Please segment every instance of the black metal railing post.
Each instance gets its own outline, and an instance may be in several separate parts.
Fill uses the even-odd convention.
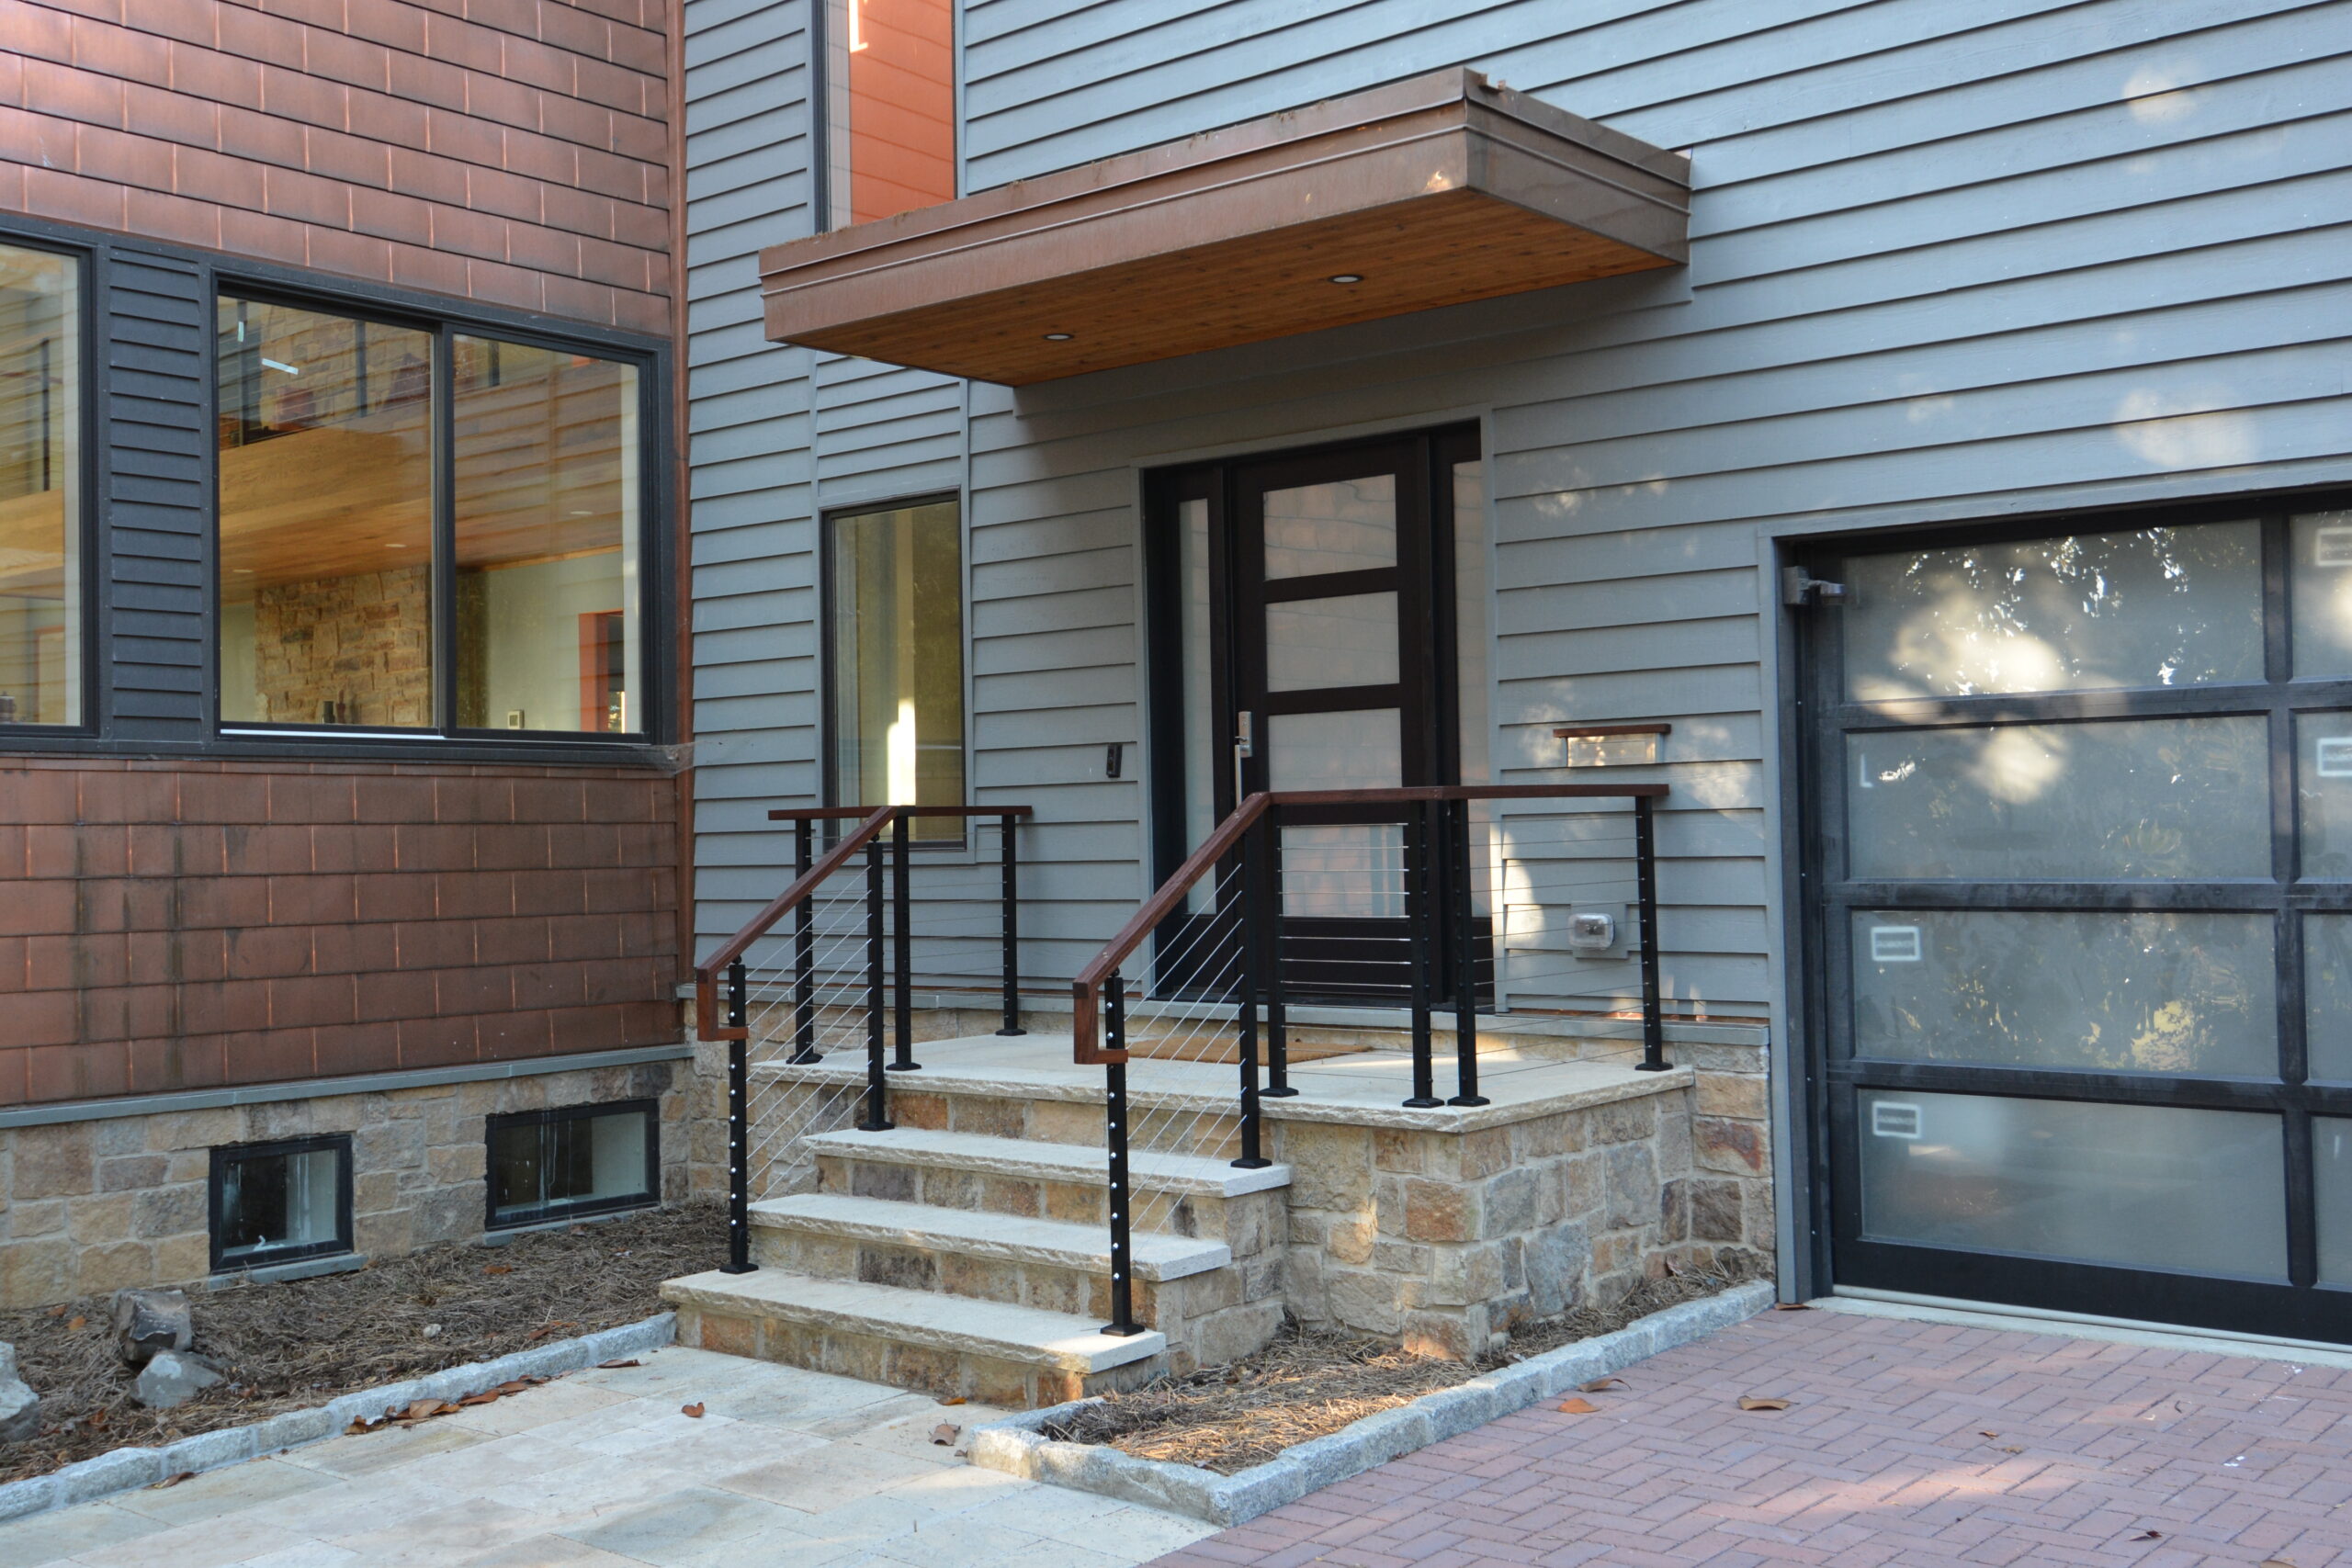
[[[1002,1017],[999,1036],[1022,1036],[1027,1032],[1022,1027],[1018,982],[1019,956],[1019,908],[1017,890],[1016,816],[1009,811],[1000,818],[1001,827]]]
[[[865,1119],[857,1125],[866,1132],[891,1130],[892,1124],[886,1116],[885,1032],[886,982],[884,953],[884,913],[882,846],[878,836],[866,844],[867,1054],[867,1089]]]
[[[912,1055],[910,819],[902,813],[893,818],[892,849],[892,928],[894,1043],[896,1051],[888,1070],[907,1071],[920,1069]]]
[[[1259,1071],[1259,996],[1262,979],[1261,963],[1263,942],[1262,874],[1263,845],[1257,827],[1243,835],[1237,885],[1239,915],[1238,956],[1240,961],[1238,1049],[1239,1081],[1238,1111],[1239,1156],[1229,1163],[1238,1168],[1262,1168],[1272,1163],[1262,1154]]]
[[[1409,1000],[1413,1058],[1413,1094],[1402,1103],[1408,1108],[1433,1108],[1442,1103],[1434,1094],[1431,1041],[1430,958],[1433,911],[1430,873],[1431,802],[1416,802],[1408,807],[1405,821],[1405,873],[1409,971]]]
[[[1469,801],[1439,802],[1435,811],[1449,830],[1446,861],[1453,974],[1457,1079],[1457,1093],[1447,1101],[1456,1107],[1475,1107],[1490,1103],[1479,1091],[1476,1055],[1477,995],[1475,933],[1473,929],[1472,840]]]
[[[1105,1066],[1105,1124],[1108,1168],[1107,1208],[1110,1237],[1110,1281],[1111,1318],[1102,1332],[1125,1337],[1145,1331],[1134,1319],[1131,1256],[1131,1192],[1125,1064],[1115,1059]],[[1126,1043],[1123,985],[1120,976],[1114,972],[1102,984],[1103,1041],[1109,1052],[1124,1052]]]
[[[1654,800],[1648,795],[1634,797],[1637,894],[1641,929],[1640,969],[1643,998],[1644,1054],[1636,1070],[1659,1072],[1668,1068],[1664,1055],[1656,863]]]
[[[1267,1052],[1267,1077],[1261,1097],[1285,1098],[1299,1092],[1287,1079],[1287,1023],[1283,966],[1283,918],[1281,807],[1271,804],[1261,818],[1262,844],[1260,864],[1262,889],[1261,898],[1264,912],[1260,964],[1263,980]]]
[[[794,1051],[787,1060],[793,1065],[806,1065],[822,1060],[817,1047],[814,958],[814,898],[802,898],[795,911]],[[816,820],[805,817],[796,823],[796,880],[806,876],[813,865]]]
[[[740,958],[729,963],[727,972],[727,1023],[733,1035],[729,1041],[729,1233],[728,1259],[720,1271],[736,1275],[754,1270],[750,1258],[748,1223],[749,1183],[748,1166],[748,1003],[746,966]]]

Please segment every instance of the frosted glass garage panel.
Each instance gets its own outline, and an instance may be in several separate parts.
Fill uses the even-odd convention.
[[[2263,679],[2261,544],[2259,524],[2248,521],[1900,552],[1853,558],[1843,567],[1849,587],[1842,619],[1847,693],[1860,701],[2199,684]]]
[[[2352,1081],[2352,915],[2335,913],[2307,913],[2302,919],[2307,1073],[2310,1079],[2341,1083]]]
[[[2152,1269],[2267,1280],[2286,1278],[2285,1170],[2280,1120],[2263,1113],[1864,1089],[1857,1094],[1863,1235],[1870,1239]]]
[[[1874,1059],[1964,1063],[2048,1069],[2271,1077],[2278,1070],[2273,924],[2268,915],[2179,913],[1862,910],[1851,917],[1855,1055]]]
[[[2316,1197],[2319,1279],[2324,1284],[2352,1287],[2352,1119],[2313,1118],[2314,1185]]]
[[[2290,568],[2292,671],[2296,678],[2352,675],[2352,511],[2335,511],[2294,516],[2290,525]]]
[[[2266,877],[2271,873],[2265,719],[2243,716],[1850,733],[1846,744],[1849,874],[1862,879],[1951,878],[2046,880]]]
[[[2295,721],[2296,737],[2300,872],[2304,877],[2334,879],[2352,877],[2352,713],[2299,715]]]

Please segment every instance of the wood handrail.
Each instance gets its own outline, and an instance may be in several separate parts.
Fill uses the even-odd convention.
[[[1034,816],[1035,807],[1025,806],[902,806],[892,808],[897,816],[911,818],[929,817],[1010,817],[1026,818]],[[778,821],[863,819],[870,808],[862,806],[846,807],[773,808],[767,813],[768,820]]]
[[[1270,807],[1276,806],[1363,806],[1463,800],[1510,799],[1665,797],[1670,792],[1667,784],[1611,784],[1454,785],[1408,786],[1399,788],[1261,792],[1247,796],[1138,909],[1073,981],[1073,1059],[1079,1065],[1100,1065],[1127,1061],[1127,1053],[1102,1049],[1100,1044],[1100,1001],[1102,984],[1161,922],[1170,916],[1193,885],[1233,850]]]
[[[754,942],[893,821],[894,817],[909,808],[885,806],[875,809],[825,854],[707,959],[695,967],[697,1034],[707,1040],[746,1038],[749,1031],[718,1024],[716,1018],[716,985],[718,976]]]

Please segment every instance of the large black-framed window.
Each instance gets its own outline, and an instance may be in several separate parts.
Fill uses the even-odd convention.
[[[266,1267],[351,1252],[354,1247],[352,1138],[348,1134],[212,1148],[209,1162],[210,1261],[214,1272]]]
[[[2121,513],[1993,530],[1841,544],[1808,556],[1807,570],[1846,586],[1842,603],[1805,612],[1806,958],[1828,1181],[1822,1206],[1838,1283],[2319,1339],[2352,1339],[2352,512],[2340,497]]]
[[[492,1115],[486,1121],[486,1228],[498,1230],[650,1206],[660,1201],[659,1106],[652,1099],[639,1099]]]
[[[640,360],[546,337],[342,308],[260,290],[223,290],[215,304],[218,717],[223,730],[390,737],[647,739],[649,606],[644,590],[654,507],[650,389]]]
[[[824,720],[828,759],[824,781],[826,804],[958,806],[967,802],[965,579],[960,497],[934,494],[824,512],[820,521],[825,651]],[[913,841],[939,846],[963,843],[966,825],[959,818],[916,818],[910,826]]]
[[[88,464],[88,260],[82,253],[0,232],[0,735],[71,733],[87,728],[86,693],[92,630],[88,609],[91,516]]]

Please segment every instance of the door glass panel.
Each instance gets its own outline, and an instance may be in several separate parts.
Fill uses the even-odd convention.
[[[2047,1068],[2271,1077],[2278,1073],[2272,921],[2267,915],[1914,910],[1857,910],[1852,920],[1855,1053],[1873,1058]]]
[[[2352,876],[2352,713],[2301,715],[2296,719],[2300,873],[2307,878],[2339,878]]]
[[[2352,1083],[2352,915],[2311,913],[2302,918],[2308,1077],[2317,1080]]]
[[[1282,888],[1284,918],[1351,918],[1395,919],[1404,919],[1403,862],[1404,830],[1400,824],[1344,824],[1322,826],[1285,826],[1282,832]]]
[[[1181,502],[1178,511],[1179,570],[1182,579],[1182,677],[1184,734],[1185,848],[1188,853],[1205,840],[1216,826],[1216,772],[1227,754],[1216,734],[1210,616],[1209,512],[1205,499]],[[1196,913],[1214,906],[1214,877],[1197,880],[1188,894],[1188,908]]]
[[[2271,871],[2264,718],[2247,716],[1855,733],[1847,737],[1849,847],[1852,875],[1863,878],[2093,879],[2267,876]]]
[[[0,725],[74,725],[83,715],[80,664],[83,638],[80,345],[77,267],[70,258],[0,245]]]
[[[2293,675],[2302,677],[2352,674],[2352,510],[2299,515],[2290,522],[2290,615]]]
[[[2324,1284],[2352,1287],[2352,1120],[2338,1118],[2313,1118],[2312,1126],[2317,1225],[2319,1279]]]
[[[1351,479],[1262,492],[1265,577],[1272,579],[1394,567],[1397,561],[1396,479],[1393,474],[1377,474]]]
[[[1402,787],[1399,710],[1388,708],[1267,716],[1263,721],[1267,739],[1271,787],[1276,791]]]
[[[1861,701],[2256,681],[2263,678],[2260,528],[2254,521],[1874,555],[1849,559],[1843,637],[1848,694]]]
[[[2286,1274],[2285,1177],[2280,1122],[2273,1114],[1866,1089],[1857,1094],[1863,1229],[1869,1238],[2156,1269],[2278,1280]]]
[[[1275,603],[1266,607],[1267,687],[1274,692],[1396,683],[1399,678],[1397,646],[1398,595],[1394,592]]]

